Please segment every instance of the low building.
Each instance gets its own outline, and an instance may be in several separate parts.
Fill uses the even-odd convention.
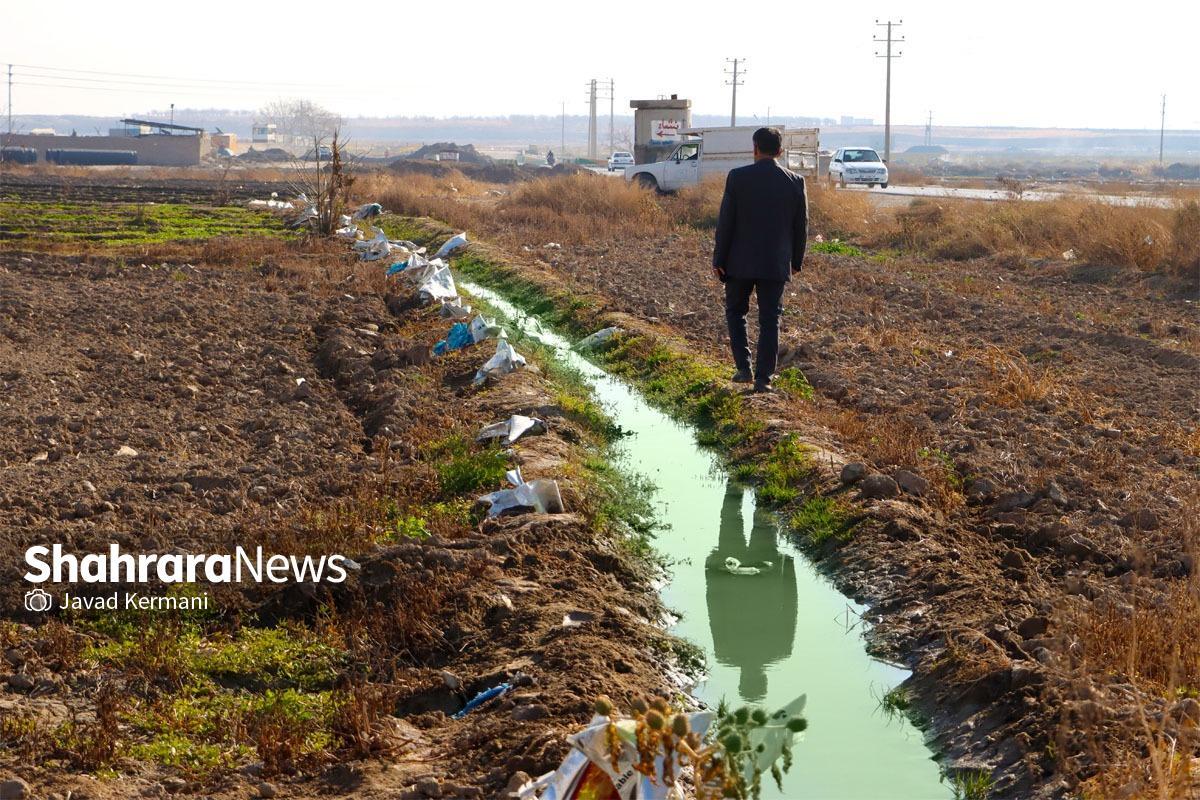
[[[671,94],[671,97],[652,100],[632,100],[629,106],[635,110],[634,133],[634,157],[637,164],[650,163],[663,159],[674,149],[680,139],[680,131],[691,127],[691,101]]]
[[[254,143],[272,143],[277,141],[277,125],[273,123],[253,123],[251,130],[251,141]]]

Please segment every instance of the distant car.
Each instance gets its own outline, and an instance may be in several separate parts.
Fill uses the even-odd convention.
[[[610,156],[607,163],[608,169],[610,172],[627,167],[635,165],[635,160],[632,154],[626,151],[614,151]]]
[[[889,180],[888,168],[874,149],[866,147],[843,147],[835,152],[830,163],[827,180],[830,186],[836,184],[843,187],[849,184],[866,184],[872,188],[877,185],[887,189]]]

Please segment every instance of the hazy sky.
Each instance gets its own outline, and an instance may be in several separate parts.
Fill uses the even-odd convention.
[[[1086,3],[1020,0],[989,4],[935,0],[844,5],[775,2],[776,14],[755,15],[756,3],[674,3],[632,2],[588,3],[585,11],[568,2],[459,0],[449,3],[280,2],[210,3],[71,0],[49,8],[16,0],[6,3],[0,30],[0,64],[16,63],[14,113],[74,113],[116,116],[170,105],[253,109],[280,96],[307,96],[344,115],[500,115],[510,113],[557,114],[564,99],[569,113],[586,113],[585,82],[591,77],[616,79],[617,108],[628,110],[628,100],[674,93],[691,98],[697,113],[729,113],[729,88],[724,85],[725,57],[746,57],[749,67],[738,97],[739,121],[786,114],[883,118],[884,60],[875,58],[875,18],[903,19],[903,56],[893,63],[893,122],[921,125],[930,109],[936,124],[1157,128],[1161,93],[1167,93],[1167,128],[1200,129],[1200,65],[1195,38],[1200,31],[1200,2],[1189,0]]]

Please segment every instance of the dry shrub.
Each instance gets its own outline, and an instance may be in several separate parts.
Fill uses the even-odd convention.
[[[1187,577],[1165,581],[1135,580],[1128,594],[1119,601],[1106,597],[1065,616],[1064,627],[1070,632],[1075,670],[1081,675],[1110,675],[1112,684],[1128,686],[1137,693],[1122,693],[1135,699],[1134,718],[1116,731],[1083,727],[1099,771],[1089,783],[1099,796],[1175,798],[1194,796],[1191,764],[1200,742],[1195,711],[1176,701],[1200,697],[1200,604],[1200,577],[1193,568]],[[1200,488],[1192,487],[1184,496],[1170,527],[1193,564],[1200,553]]]
[[[870,454],[873,461],[881,465],[912,467],[918,463],[925,441],[915,425],[901,416],[889,413],[870,415],[848,409],[818,406],[817,413],[823,423],[839,435],[839,440],[847,443],[860,452]]]
[[[482,217],[478,206],[472,202],[486,197],[489,186],[470,179],[460,171],[452,169],[440,175],[413,173],[401,175],[379,172],[363,175],[356,185],[355,191],[357,198],[378,202],[389,212],[406,216],[428,216],[460,229],[480,229]]]
[[[55,736],[57,750],[77,769],[93,771],[110,766],[116,761],[121,749],[119,714],[122,708],[122,696],[116,686],[109,681],[101,684],[96,693],[94,719],[84,721],[74,717],[58,729]]]
[[[880,212],[866,193],[831,189],[816,180],[806,181],[809,204],[809,221],[810,235],[820,234],[827,238],[855,239],[866,235],[872,231],[878,220]]]
[[[565,176],[538,179],[518,186],[498,204],[498,212],[505,223],[531,227],[544,235],[563,242],[578,243],[605,236],[661,233],[667,225],[667,217],[651,192],[626,182],[586,173],[575,173]]]
[[[1039,402],[1047,398],[1055,390],[1057,383],[1055,376],[1048,370],[1037,371],[1021,359],[1007,354],[997,348],[990,348],[986,357],[986,364],[990,374],[983,384],[983,392],[989,396],[995,405],[1006,408],[1014,408],[1022,405]]]
[[[1147,205],[1120,206],[1090,199],[1066,198],[1046,201],[1013,200],[994,202],[949,200],[917,200],[885,217],[870,232],[868,242],[924,252],[936,258],[964,260],[992,255],[1060,259],[1068,250],[1084,261],[1151,271],[1163,269],[1181,274],[1195,270],[1200,253],[1200,208],[1187,203],[1174,210]]]
[[[1200,277],[1200,202],[1192,200],[1183,204],[1176,210],[1172,226],[1172,237],[1174,249],[1170,263],[1178,275],[1194,278]]]
[[[661,196],[660,203],[664,210],[674,222],[691,226],[700,229],[714,229],[717,224],[725,183],[725,176],[710,175],[697,185],[683,188],[674,194]]]
[[[398,748],[394,727],[388,723],[396,706],[398,691],[390,685],[369,684],[359,682],[335,693],[333,704],[334,708],[330,727],[332,732],[342,743],[353,758],[366,758],[393,754]]]
[[[1159,210],[1122,207],[1090,202],[1079,208],[1075,218],[1076,235],[1073,244],[1080,257],[1089,262],[1134,267],[1145,270],[1153,270],[1167,263],[1171,251],[1170,233],[1159,217],[1165,216]]]

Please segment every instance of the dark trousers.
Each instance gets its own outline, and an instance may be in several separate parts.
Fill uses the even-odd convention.
[[[748,341],[746,321],[751,293],[757,292],[759,331],[756,353],[754,376],[756,382],[769,382],[776,368],[779,342],[779,322],[783,307],[782,297],[787,282],[768,280],[730,278],[725,281],[725,308],[732,354],[738,370],[750,370],[750,350]]]

